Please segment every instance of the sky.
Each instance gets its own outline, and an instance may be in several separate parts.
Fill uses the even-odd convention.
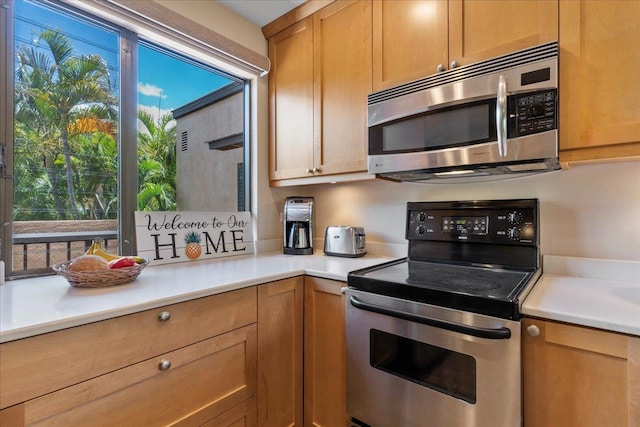
[[[156,118],[207,94],[231,82],[231,81],[193,62],[179,59],[178,55],[168,55],[149,43],[141,43],[138,47],[139,60],[138,65],[138,97],[139,107],[149,112]],[[32,44],[38,43],[38,36],[45,28],[61,30],[67,35],[78,54],[98,54],[106,59],[113,82],[119,82],[119,41],[117,32],[109,29],[104,29],[92,24],[81,22],[66,15],[55,12],[48,8],[23,0],[15,0],[15,28],[16,46],[27,43]]]

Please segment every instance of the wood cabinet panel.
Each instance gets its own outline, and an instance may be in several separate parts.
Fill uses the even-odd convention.
[[[202,418],[208,421],[255,395],[256,391],[256,325],[251,325],[135,364],[26,402],[22,406],[24,410],[24,426],[91,426],[162,425],[197,426]],[[170,361],[170,367],[164,371],[159,368],[162,361]]]
[[[571,325],[539,320],[525,319],[523,325],[524,413],[525,426],[530,427],[544,426],[587,427],[593,426],[626,427],[640,425],[640,413],[638,403],[640,397],[639,376],[640,338]],[[534,337],[525,332],[532,325],[539,329],[539,335]]]
[[[258,286],[258,424],[263,427],[302,426],[303,414],[303,280],[301,276]]]
[[[269,80],[270,110],[270,179],[273,186],[334,181],[334,175],[349,176],[359,179],[365,178],[367,166],[367,120],[366,97],[372,90],[371,63],[371,3],[367,0],[346,0],[332,3],[292,26],[285,29],[269,39],[269,52],[272,65]]]
[[[346,332],[344,298],[340,290],[347,283],[306,276],[305,281],[305,296],[304,391],[304,425],[321,427],[344,426],[347,422],[346,399]]]
[[[562,128],[560,146],[560,160],[564,162],[572,161],[640,157],[640,86],[637,81],[640,65],[640,1],[590,1],[562,0],[560,4],[560,124]]]
[[[367,96],[372,90],[371,59],[371,5],[369,1],[357,1],[353,0],[333,3],[314,14],[314,103],[315,107],[314,140],[314,168],[322,175],[367,171]]]
[[[255,322],[257,314],[256,288],[246,288],[239,290],[168,306],[68,329],[0,344],[0,355],[2,361],[0,368],[0,406],[4,408],[138,362],[142,360]],[[169,312],[171,316],[168,321],[159,321],[158,314],[164,311]]]
[[[436,73],[439,64],[448,65],[448,2],[440,0],[391,1],[381,0],[373,0],[373,90],[377,91],[427,76]]]
[[[558,40],[558,1],[548,0],[520,0],[516,1],[494,0],[449,0],[449,61],[456,61],[460,65],[470,64],[548,42]]]
[[[309,17],[282,31],[269,40],[269,55],[272,67],[269,75],[270,151],[270,179],[275,180],[307,176],[313,164],[314,122],[313,105],[314,101],[313,38],[313,18]]]
[[[202,425],[202,427],[257,427],[257,419],[256,398],[252,398],[231,409],[213,420]]]
[[[558,0],[520,0],[516,1],[494,0],[407,0],[395,1],[373,0],[373,89],[377,91],[422,78],[453,67],[477,62],[558,39]],[[499,21],[499,31],[495,27]]]

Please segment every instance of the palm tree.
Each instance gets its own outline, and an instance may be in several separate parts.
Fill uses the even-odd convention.
[[[69,208],[74,219],[79,219],[79,215],[73,178],[73,141],[78,135],[96,132],[102,132],[113,136],[115,132],[114,124],[117,116],[107,65],[104,59],[97,54],[76,56],[68,38],[62,33],[52,30],[44,30],[39,38],[46,45],[48,52],[43,52],[33,46],[23,45],[17,49],[18,64],[15,95],[16,109],[16,121],[29,129],[31,133],[39,136],[32,150],[42,154],[46,168],[49,172],[51,184],[55,185],[56,178],[53,172],[54,161],[61,151],[66,171],[66,186]],[[58,200],[55,205],[60,208],[61,204]]]
[[[143,110],[138,110],[139,123],[143,125],[138,132],[138,180],[140,187],[137,200],[138,210],[175,210],[176,206],[176,145],[177,131],[171,114],[166,114],[160,117],[156,123],[151,115]]]

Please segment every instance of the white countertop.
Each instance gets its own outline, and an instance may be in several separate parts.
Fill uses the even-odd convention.
[[[197,298],[304,274],[346,282],[348,272],[389,261],[398,257],[366,255],[360,258],[340,258],[316,254],[312,256],[298,256],[269,253],[173,264],[150,266],[132,283],[114,287],[97,289],[83,289],[70,287],[62,276],[54,276],[10,281],[0,286],[0,342],[5,342]],[[527,315],[640,336],[640,262],[597,260],[580,258],[545,256],[543,274],[522,305],[522,312]]]
[[[310,256],[298,256],[273,253],[268,254],[227,257],[219,259],[160,265],[149,265],[134,282],[118,286],[95,289],[71,287],[62,276],[51,276],[10,281],[0,285],[0,342],[4,342],[80,325],[205,296],[305,274],[335,280],[346,281],[348,272],[388,261],[395,258],[368,255],[358,258],[347,258],[333,257],[317,254]]]
[[[525,315],[640,336],[640,262],[607,260],[551,256],[544,256],[543,274],[522,305],[521,310]]]

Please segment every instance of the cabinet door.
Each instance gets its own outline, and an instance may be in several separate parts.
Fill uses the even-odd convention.
[[[558,39],[558,0],[519,0],[515,1],[495,0],[449,0],[449,62],[455,61],[460,65],[466,65]]]
[[[323,175],[367,171],[367,96],[372,90],[371,59],[371,2],[362,0],[352,0],[333,3],[314,14],[314,38],[315,90],[314,94],[315,110],[314,162],[315,174]]]
[[[313,163],[313,21],[310,17],[282,31],[269,40],[269,55],[272,67],[269,75],[270,123],[270,179],[274,180],[309,176]]]
[[[303,304],[303,277],[297,277],[258,286],[258,425],[264,427],[302,426],[303,416]]]
[[[213,419],[250,398],[256,394],[256,324],[233,331],[130,366],[17,405],[22,409],[22,425],[73,426],[157,426],[161,425],[198,426]]]
[[[427,76],[436,73],[439,64],[446,66],[448,59],[448,10],[446,1],[438,0],[398,0],[394,1],[374,0],[372,5],[373,9],[373,90],[377,91]]]
[[[524,425],[528,427],[562,426],[567,427],[628,427],[640,425],[640,338],[581,327],[539,320],[525,319],[523,323]],[[531,327],[538,328],[539,335],[531,337]]]
[[[347,421],[346,408],[346,342],[344,298],[340,290],[346,283],[306,276],[305,281],[305,305],[304,398],[304,425],[310,427],[320,427],[345,426]]]
[[[638,81],[640,70],[640,1],[585,1],[563,0],[560,4],[560,138],[560,160],[564,162],[586,160],[596,160],[640,156],[640,85]]]
[[[257,300],[255,287],[237,290],[80,326],[0,344],[0,408],[7,407],[124,367],[152,357],[229,331],[256,322],[256,312]]]

